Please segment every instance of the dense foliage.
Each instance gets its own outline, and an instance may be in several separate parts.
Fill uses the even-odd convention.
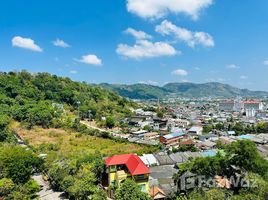
[[[104,171],[104,162],[101,155],[97,152],[91,155],[89,154],[82,155],[78,155],[74,158],[65,158],[61,156],[56,159],[46,163],[46,169],[51,185],[53,189],[61,191],[65,191],[70,199],[100,199],[98,200],[106,199],[105,196],[101,190],[97,185],[101,183],[102,174]]]
[[[205,125],[203,128],[203,133],[208,133],[214,130],[225,131],[235,131],[236,135],[248,134],[253,133],[251,134],[262,133],[268,133],[268,123],[266,122],[260,122],[256,124],[248,125],[250,124],[244,124],[240,122],[238,122],[234,123],[232,119],[228,124],[220,123]]]
[[[31,127],[35,125],[39,125],[45,127],[59,126],[61,124],[58,119],[65,109],[68,111],[75,112],[75,114],[82,118],[87,118],[96,119],[96,121],[100,121],[102,117],[108,117],[112,116],[116,118],[123,117],[130,114],[129,108],[134,104],[112,92],[107,91],[98,87],[91,86],[85,83],[74,82],[68,78],[57,77],[57,76],[44,73],[31,74],[25,71],[17,73],[13,72],[7,73],[0,73],[0,114],[5,114],[16,120],[27,123]],[[112,123],[108,122],[109,126]]]
[[[142,192],[138,186],[134,181],[130,179],[126,179],[122,185],[116,190],[115,195],[115,200],[150,200],[151,198],[146,193]]]
[[[39,158],[31,151],[27,150],[24,148],[18,146],[10,145],[5,144],[5,145],[0,146],[0,197],[3,197],[3,199],[29,199],[36,196],[34,194],[40,190],[39,185],[35,181],[30,178],[33,173],[41,169],[43,161]]]
[[[176,179],[174,180],[179,181],[181,176],[187,172],[190,172],[196,175],[201,175],[207,177],[208,179],[212,177],[219,176],[229,178],[238,177],[242,177],[249,180],[253,179],[257,184],[254,188],[250,186],[245,188],[241,186],[237,186],[229,190],[225,190],[218,188],[199,188],[200,191],[189,191],[188,196],[188,200],[194,199],[225,199],[226,195],[230,195],[230,199],[242,199],[246,197],[250,198],[255,199],[254,196],[257,199],[263,200],[268,198],[268,161],[261,157],[258,152],[256,146],[253,142],[246,140],[242,140],[240,141],[234,142],[229,145],[226,145],[224,148],[225,153],[219,153],[213,157],[200,157],[183,164],[179,166],[179,173],[173,177]],[[212,194],[217,195],[213,198],[211,196]],[[206,196],[208,197],[204,198]]]
[[[214,82],[212,83],[197,84],[193,83],[169,83],[161,87],[160,86],[156,86],[145,84],[121,85],[123,84],[101,84],[102,87],[109,90],[117,92],[121,96],[130,98],[135,99],[161,99],[169,96],[172,97],[176,96],[183,97],[193,97],[197,98],[212,97],[220,97],[227,98],[240,96],[245,97],[260,97],[267,96],[267,92],[255,91],[251,91],[246,89],[242,89],[236,88],[226,84],[218,83]]]

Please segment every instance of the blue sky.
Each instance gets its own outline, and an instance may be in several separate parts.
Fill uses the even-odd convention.
[[[186,81],[199,83],[215,81],[226,83],[243,88],[258,90],[268,90],[268,0],[155,0],[78,0],[74,1],[54,0],[37,0],[19,1],[10,0],[1,2],[0,11],[0,71],[9,71],[26,69],[31,72],[48,72],[62,76],[67,76],[75,80],[96,83],[104,82],[113,83],[138,83],[138,82],[162,85],[168,82],[182,82]]]

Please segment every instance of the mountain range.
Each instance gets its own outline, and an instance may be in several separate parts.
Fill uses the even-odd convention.
[[[103,83],[99,85],[104,88],[115,92],[124,97],[127,97],[131,99],[139,99],[143,100],[154,99],[161,99],[171,97],[178,97],[199,98],[203,97],[220,98],[226,98],[239,97],[237,96],[244,97],[261,97],[268,96],[268,92],[262,91],[253,91],[246,89],[242,89],[225,84],[216,82],[212,82],[200,84],[186,82],[188,83],[169,83],[163,86],[157,86],[145,84],[139,84],[141,83],[129,85],[123,84],[113,84]]]

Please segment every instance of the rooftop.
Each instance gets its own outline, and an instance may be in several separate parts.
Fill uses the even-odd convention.
[[[162,136],[166,139],[170,139],[178,137],[185,135],[185,133],[181,132],[177,132],[173,133],[166,135]]]
[[[131,154],[125,154],[121,155],[116,155],[105,159],[106,166],[119,165],[125,164],[128,169],[131,175],[149,174],[149,169],[144,163],[137,155]]]

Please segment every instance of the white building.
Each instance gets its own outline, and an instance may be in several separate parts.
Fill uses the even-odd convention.
[[[202,135],[203,127],[198,126],[194,126],[188,130],[188,134],[193,135],[191,136],[195,136]]]

